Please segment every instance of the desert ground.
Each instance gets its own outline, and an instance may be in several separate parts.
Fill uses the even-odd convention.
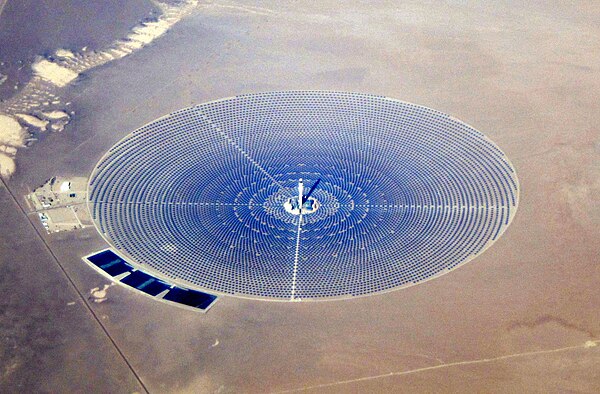
[[[309,393],[420,392],[600,392],[600,104],[600,2],[460,2],[265,2],[201,1],[164,34],[133,53],[82,72],[77,78],[54,91],[68,107],[70,122],[61,132],[45,132],[36,143],[17,149],[15,172],[0,183],[0,332],[0,392],[130,392],[172,393],[305,392]],[[505,152],[516,168],[520,184],[520,207],[509,229],[490,249],[462,268],[422,284],[389,293],[342,301],[285,303],[223,297],[204,315],[158,302],[112,283],[85,264],[81,257],[108,246],[95,228],[47,235],[23,196],[53,176],[88,176],[101,156],[116,142],[139,127],[170,112],[199,103],[244,93],[292,89],[325,89],[379,94],[430,107],[452,115],[483,132]],[[120,29],[139,23],[130,7]],[[141,21],[153,6],[139,5]],[[98,288],[106,291],[99,303]]]

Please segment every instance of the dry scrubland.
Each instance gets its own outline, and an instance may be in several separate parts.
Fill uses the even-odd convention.
[[[42,123],[15,114],[35,116],[43,122],[42,112],[76,110],[64,131],[18,152],[19,168],[7,184],[17,197],[55,175],[88,175],[98,160],[116,141],[143,124],[190,105],[236,94],[283,89],[333,89],[380,94],[420,104],[451,114],[482,131],[503,149],[517,169],[521,187],[520,207],[512,225],[493,247],[459,270],[410,289],[348,301],[309,303],[270,303],[223,297],[208,314],[200,316],[137,296],[121,286],[112,286],[82,262],[80,257],[106,246],[94,229],[45,239],[48,250],[4,188],[0,189],[1,246],[0,283],[6,306],[4,373],[1,385],[32,391],[137,391],[164,392],[461,392],[600,392],[600,345],[599,292],[600,155],[600,51],[599,2],[455,2],[349,3],[340,8],[339,2],[217,2],[200,3],[166,33],[134,54],[91,70],[62,88],[38,76],[35,101],[23,93],[0,110],[18,122]],[[18,142],[22,137],[12,122],[11,131],[1,138]],[[62,51],[58,66],[78,63]],[[83,63],[86,51],[72,54]]]

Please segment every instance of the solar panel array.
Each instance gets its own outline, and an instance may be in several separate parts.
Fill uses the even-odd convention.
[[[138,270],[111,250],[107,249],[88,256],[84,258],[101,272],[112,279],[129,287],[154,298],[171,302],[202,311],[207,311],[218,298],[214,295],[190,289],[181,288],[161,280],[143,271]]]
[[[93,171],[89,185],[89,206],[97,228],[111,244],[138,264],[193,287],[240,296],[288,300],[319,299],[367,295],[414,284],[449,271],[477,256],[502,234],[514,215],[518,201],[518,183],[514,169],[502,151],[479,131],[445,114],[424,107],[374,95],[317,91],[289,91],[243,95],[180,110],[138,129],[112,147]],[[282,205],[296,193],[300,177],[308,188],[320,178],[313,195],[320,207],[312,214],[292,215]]]

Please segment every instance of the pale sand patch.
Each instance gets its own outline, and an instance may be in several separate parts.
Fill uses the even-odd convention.
[[[114,283],[110,283],[112,284],[105,284],[102,288],[96,287],[90,290],[90,296],[88,299],[96,303],[101,303],[107,300],[107,291],[110,287],[114,285]]]
[[[25,135],[25,131],[17,121],[12,117],[0,114],[0,176],[8,178],[14,173],[16,168],[14,158],[17,151],[16,147],[20,147],[23,146]]]
[[[585,348],[590,348],[598,346],[598,341],[595,341],[589,340],[585,342],[584,347]]]
[[[119,49],[113,49],[112,48],[111,53],[115,55],[115,59],[118,59],[126,56],[130,54],[132,52],[126,47],[119,47]]]
[[[15,114],[15,118],[16,117],[27,125],[32,126],[38,128],[43,131],[46,131],[47,126],[49,122],[48,120],[43,120],[38,118],[38,117],[26,114]]]
[[[10,146],[0,145],[0,152],[4,153],[10,156],[15,156],[17,152],[17,148]]]
[[[60,132],[64,130],[65,126],[65,124],[63,123],[54,123],[56,124],[52,124],[50,127],[53,132]]]
[[[0,176],[5,177],[9,177],[14,173],[16,168],[15,166],[15,162],[13,158],[3,153],[0,153]]]
[[[57,111],[42,112],[42,115],[46,118],[52,120],[57,120],[62,119],[69,118],[69,116],[66,112],[55,110]]]
[[[41,59],[32,64],[32,68],[35,74],[43,78],[60,87],[64,87],[65,86],[78,77],[77,73],[71,70],[52,62],[45,59]]]
[[[18,147],[22,147],[24,142],[25,132],[17,120],[9,116],[0,114],[0,144],[9,146]]]
[[[147,22],[133,28],[133,33],[127,36],[128,39],[141,42],[147,44],[151,42],[155,39],[161,36],[173,25],[164,19],[160,19],[154,22]]]
[[[67,49],[59,49],[55,51],[55,55],[58,57],[65,58],[71,58],[71,59],[75,58],[75,56],[73,52]]]
[[[179,6],[169,6],[165,4],[158,3],[161,7],[164,13],[157,20],[153,21],[144,22],[134,27],[129,35],[123,40],[118,41],[110,48],[97,54],[101,57],[108,56],[112,59],[122,58],[139,49],[149,44],[159,37],[163,35],[175,24],[180,20],[192,9],[199,3],[195,0],[185,2]]]
[[[132,50],[136,50],[142,48],[144,44],[142,42],[138,41],[122,41],[120,42],[121,46],[125,46],[131,48]]]

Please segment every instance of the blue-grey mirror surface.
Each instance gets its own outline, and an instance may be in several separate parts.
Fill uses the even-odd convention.
[[[116,144],[98,163],[90,178],[88,203],[98,229],[108,241],[137,264],[192,287],[244,297],[283,300],[309,300],[332,299],[380,293],[426,281],[466,263],[484,251],[505,231],[516,211],[518,200],[518,181],[513,166],[501,150],[482,133],[456,119],[432,109],[384,97],[357,93],[318,91],[289,91],[244,95],[207,103],[177,111],[138,129]],[[310,198],[297,197],[301,195],[310,191]]]

